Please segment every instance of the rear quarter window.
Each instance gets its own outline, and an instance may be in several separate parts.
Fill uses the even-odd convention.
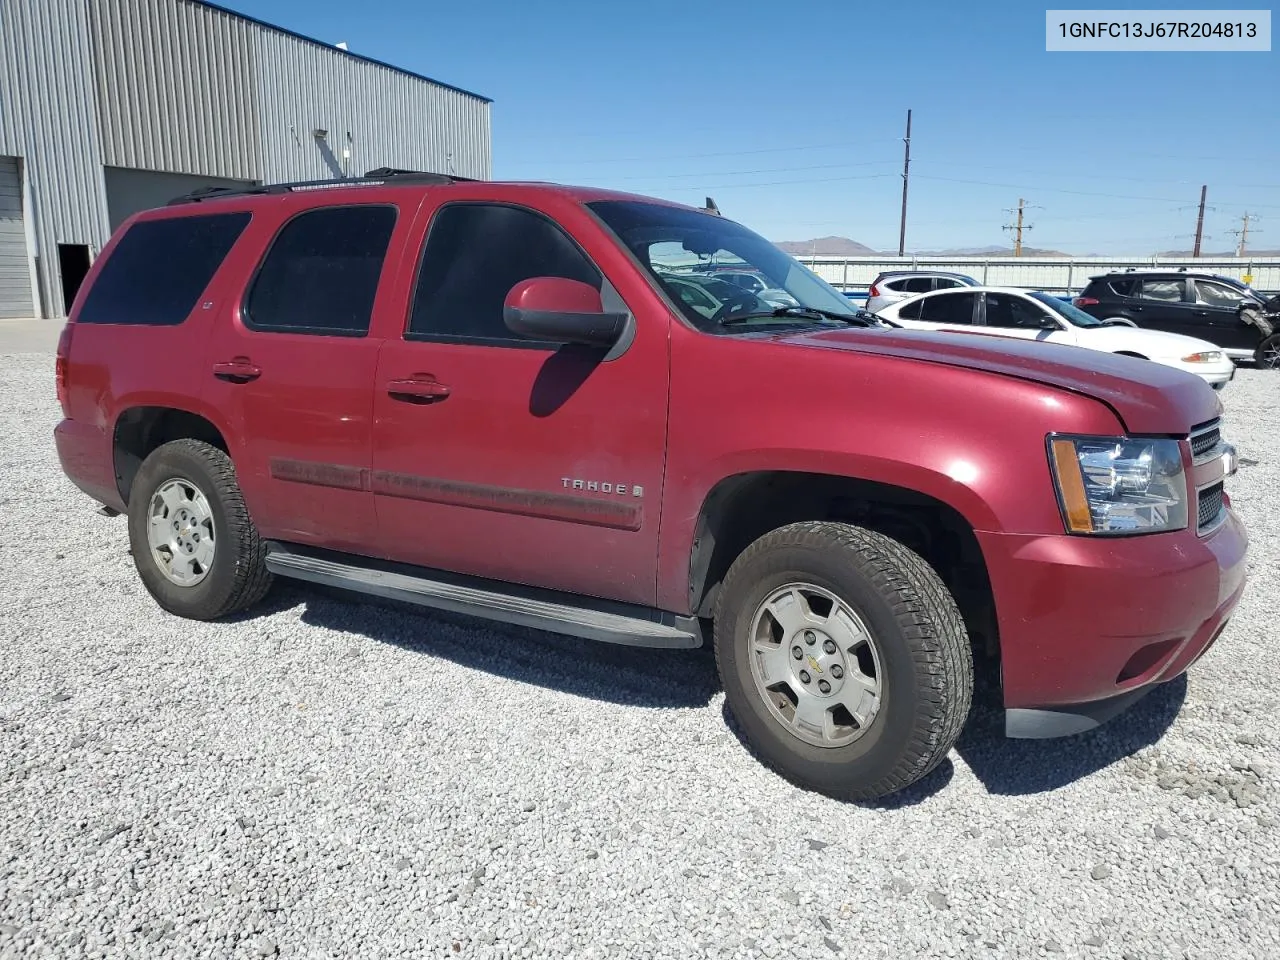
[[[140,221],[131,226],[114,247],[87,294],[76,320],[80,323],[166,326],[179,325],[188,317],[213,276],[252,218],[248,211]]]

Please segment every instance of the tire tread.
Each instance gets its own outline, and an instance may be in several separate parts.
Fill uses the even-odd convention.
[[[778,528],[755,541],[731,565],[718,599],[716,624],[722,624],[721,609],[745,569],[762,554],[794,547],[822,550],[838,549],[847,553],[878,592],[889,601],[893,615],[902,628],[919,678],[922,709],[917,711],[908,748],[888,775],[843,793],[850,800],[872,800],[892,794],[928,775],[947,755],[962,730],[972,702],[974,679],[971,647],[961,613],[938,573],[918,554],[893,538],[872,530],[836,521],[805,521]],[[757,756],[783,777],[807,789],[829,792],[828,787],[777,767],[757,752]],[[724,671],[723,646],[736,640],[715,630],[715,651],[718,670]]]

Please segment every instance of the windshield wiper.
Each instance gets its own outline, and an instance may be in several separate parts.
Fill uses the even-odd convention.
[[[812,318],[836,320],[850,325],[868,327],[879,326],[879,318],[870,319],[871,315],[864,316],[860,313],[854,314],[846,314],[817,308],[795,305],[797,306],[783,306],[767,312],[754,312],[726,317],[719,321],[720,325],[725,326],[735,325],[757,319],[780,318]]]

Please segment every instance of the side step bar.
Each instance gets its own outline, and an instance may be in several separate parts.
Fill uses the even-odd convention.
[[[273,542],[266,557],[266,566],[274,574],[381,597],[587,639],[633,646],[672,649],[691,649],[701,647],[703,640],[697,619],[643,610],[671,623],[594,609],[569,603],[537,599],[489,589],[450,583],[415,574],[394,572],[299,552]]]

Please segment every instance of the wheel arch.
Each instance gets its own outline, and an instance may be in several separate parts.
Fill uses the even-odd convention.
[[[711,617],[722,581],[734,559],[759,537],[790,523],[815,520],[840,520],[875,530],[911,547],[933,566],[955,597],[972,636],[982,638],[990,651],[998,645],[994,606],[985,558],[975,533],[990,518],[927,492],[883,481],[804,471],[756,470],[733,474],[720,480],[706,493],[694,524],[687,569],[688,609],[698,617]]]
[[[206,414],[185,407],[156,403],[140,403],[122,408],[113,423],[111,436],[114,479],[121,499],[127,506],[131,489],[140,467],[148,455],[163,444],[179,439],[192,439],[204,441],[230,455],[231,451],[226,432]]]

